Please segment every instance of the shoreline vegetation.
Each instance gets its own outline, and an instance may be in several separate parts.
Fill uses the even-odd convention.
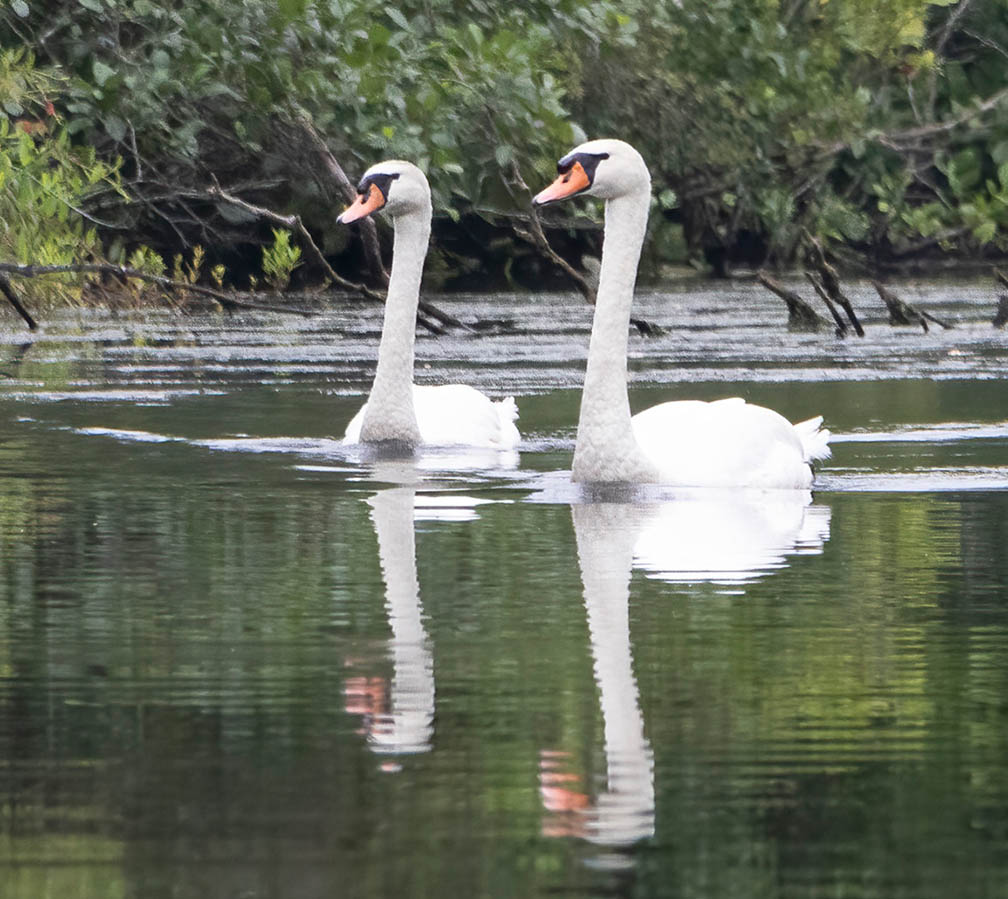
[[[382,8],[356,0],[250,5],[228,0],[196,9],[163,7],[143,0],[0,0],[0,293],[29,326],[52,303],[206,304],[309,314],[333,300],[383,302],[391,243],[389,222],[369,220],[353,230],[336,225],[336,216],[355,196],[355,178],[374,157],[410,158],[428,171],[436,212],[425,285],[429,290],[574,289],[593,302],[593,267],[601,240],[599,205],[536,214],[528,185],[550,179],[558,152],[583,134],[620,136],[639,146],[652,171],[652,210],[641,272],[643,284],[676,267],[721,278],[746,271],[788,304],[790,328],[858,334],[861,325],[842,291],[841,277],[873,278],[893,324],[948,325],[908,305],[883,283],[898,276],[940,273],[956,267],[1003,276],[1008,244],[1008,0],[787,0],[688,0],[662,4],[601,0],[588,11],[575,1],[457,4],[434,0]],[[476,328],[423,301],[417,323],[432,333]],[[808,299],[779,284],[781,272],[805,271]],[[659,330],[647,321],[633,320],[643,335]]]

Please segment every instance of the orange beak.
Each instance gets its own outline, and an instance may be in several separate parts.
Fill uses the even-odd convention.
[[[382,192],[376,184],[372,183],[367,194],[361,194],[358,199],[353,203],[338,217],[337,221],[344,224],[349,224],[365,217],[383,207],[386,203],[386,199]]]
[[[559,176],[552,184],[536,195],[533,199],[534,205],[542,205],[572,196],[588,188],[591,182],[580,162],[575,162],[568,170]]]

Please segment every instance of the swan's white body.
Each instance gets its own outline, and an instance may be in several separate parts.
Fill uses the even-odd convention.
[[[775,411],[734,398],[712,402],[690,401],[662,403],[631,417],[627,389],[627,346],[630,314],[639,258],[645,235],[650,201],[650,176],[644,161],[633,147],[619,140],[597,140],[582,144],[561,161],[561,176],[535,199],[541,204],[583,192],[606,199],[604,247],[572,468],[572,480],[585,483],[657,483],[675,486],[720,487],[807,488],[812,484],[811,461],[829,456],[829,431],[820,430],[821,417],[793,425]]]
[[[454,384],[438,386],[412,385],[412,399],[421,443],[430,446],[447,446],[460,445],[491,448],[510,449],[518,444],[520,435],[513,421],[519,416],[515,402],[510,396],[498,401],[491,401],[486,395],[468,385]],[[364,405],[347,425],[344,441],[349,444],[360,444],[362,424],[370,401]]]
[[[810,461],[828,455],[828,433],[820,430],[821,416],[795,425],[773,410],[747,403],[740,397],[711,402],[693,401],[668,402],[648,408],[631,418],[633,434],[643,454],[657,469],[660,482],[680,486],[809,488],[813,479]]]
[[[509,449],[516,447],[521,437],[513,421],[517,418],[517,408],[512,397],[496,402],[467,385],[413,386],[415,330],[421,277],[430,234],[432,210],[430,190],[425,176],[415,165],[393,159],[371,167],[361,181],[361,210],[354,203],[341,216],[340,221],[351,221],[384,205],[393,217],[395,233],[393,257],[375,379],[367,402],[346,427],[345,444],[393,442],[405,445],[455,446],[460,445]],[[373,200],[368,205],[367,187]]]

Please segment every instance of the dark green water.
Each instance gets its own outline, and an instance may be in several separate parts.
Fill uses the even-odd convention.
[[[518,329],[497,336],[419,341],[418,380],[459,379],[518,398],[525,443],[516,457],[441,455],[414,463],[369,462],[344,451],[336,441],[366,390],[377,338],[373,309],[315,319],[59,316],[28,344],[14,319],[0,323],[0,893],[5,899],[138,897],[617,896],[1008,897],[1008,337],[983,321],[988,300],[980,289],[930,287],[904,294],[961,326],[928,335],[871,322],[864,342],[785,333],[781,309],[752,290],[643,295],[640,309],[663,324],[690,323],[655,341],[631,340],[634,408],[665,399],[742,394],[797,419],[821,412],[838,437],[812,498],[641,495],[588,503],[567,482],[588,316],[570,297],[445,299],[462,318],[513,316]]]

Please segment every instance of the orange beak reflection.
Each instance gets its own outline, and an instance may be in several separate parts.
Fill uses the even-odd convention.
[[[576,161],[567,171],[558,176],[552,184],[536,195],[533,199],[534,205],[542,205],[572,196],[588,188],[591,183],[581,163]]]
[[[385,196],[376,184],[372,183],[367,193],[359,196],[358,200],[353,203],[339,216],[338,221],[344,224],[348,224],[363,218],[383,207],[386,202]]]

